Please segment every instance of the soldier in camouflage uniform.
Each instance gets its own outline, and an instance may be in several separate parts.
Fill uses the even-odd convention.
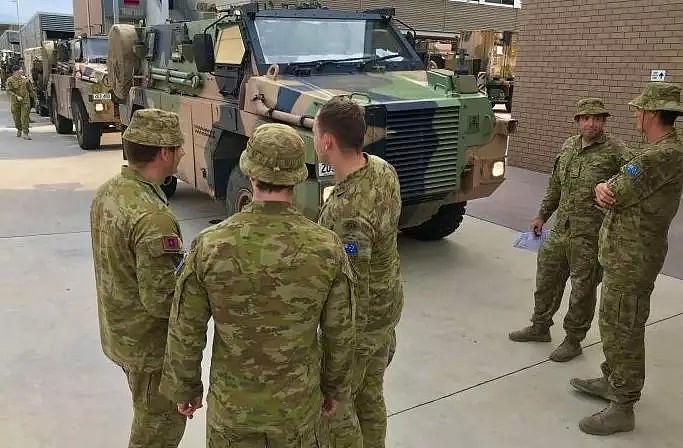
[[[308,178],[302,139],[291,127],[281,124],[265,124],[255,131],[240,159],[240,169],[249,176],[254,193],[254,201],[221,223],[202,231],[194,241],[179,278],[171,318],[161,391],[177,403],[181,413],[191,417],[202,401],[201,360],[206,341],[207,323],[213,316],[215,329],[208,396],[207,447],[214,448],[233,446],[245,448],[316,448],[320,446],[317,431],[321,416],[333,413],[338,402],[349,400],[354,334],[354,302],[351,292],[351,270],[339,236],[304,217],[292,204],[294,186]]]
[[[395,328],[400,319],[403,303],[399,255],[397,247],[398,222],[401,211],[400,184],[394,168],[382,159],[362,152],[366,126],[362,109],[350,99],[333,98],[317,114],[314,125],[314,137],[316,150],[321,160],[333,167],[338,183],[322,208],[319,222],[341,236],[356,278],[354,289],[357,300],[357,343],[354,366],[353,401],[342,408],[329,423],[328,437],[331,447],[346,448],[377,448],[385,446],[387,419],[383,391],[384,374],[395,351]]]
[[[162,448],[177,447],[184,433],[186,418],[177,412],[176,405],[158,392],[175,281],[174,272],[182,260],[181,230],[169,208],[160,184],[175,171],[183,153],[183,139],[177,115],[159,110],[137,110],[123,136],[123,145],[130,166],[123,166],[120,174],[105,183],[97,191],[91,207],[91,229],[102,347],[106,356],[122,368],[126,375],[133,400],[134,414],[129,443],[130,448]]]
[[[31,140],[29,133],[29,113],[32,106],[36,100],[36,94],[32,84],[25,75],[21,67],[15,66],[13,70],[13,74],[7,81],[6,88],[11,98],[11,110],[17,132],[17,137],[21,137],[23,131],[23,138],[27,140]]]
[[[645,134],[649,143],[645,150],[625,164],[618,173],[607,182],[598,184],[595,189],[598,204],[608,210],[599,234],[600,246],[599,259],[604,271],[600,308],[600,328],[605,359],[601,366],[603,377],[585,380],[574,378],[570,382],[578,390],[611,401],[606,409],[582,420],[579,425],[581,430],[589,434],[602,435],[634,430],[635,424],[633,406],[640,398],[645,378],[645,357],[644,332],[650,309],[650,296],[667,254],[667,236],[670,225],[678,210],[683,188],[683,145],[674,126],[677,116],[683,114],[680,98],[681,88],[668,83],[648,83],[643,92],[629,104],[637,109],[636,116],[638,130]]]
[[[598,261],[598,234],[604,215],[594,202],[594,188],[596,184],[610,178],[628,158],[629,153],[622,141],[604,132],[603,128],[608,112],[599,98],[587,98],[579,101],[574,119],[577,123],[580,133],[567,139],[558,155],[537,217],[532,224],[533,230],[539,235],[551,215],[556,212],[556,224],[538,254],[534,313],[531,319],[533,325],[510,334],[509,339],[518,342],[538,341],[548,343],[551,339],[549,328],[553,323],[552,318],[559,308],[562,300],[567,279],[571,278],[571,292],[569,300],[569,308],[564,320],[565,338],[561,345],[550,354],[550,359],[559,362],[569,361],[582,352],[581,343],[590,327],[594,316],[596,303],[596,290],[601,278],[601,270]]]

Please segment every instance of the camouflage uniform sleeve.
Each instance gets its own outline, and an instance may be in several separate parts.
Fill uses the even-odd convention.
[[[15,78],[11,77],[7,79],[6,86],[6,91],[10,94],[14,96],[16,96],[17,95],[15,82]]]
[[[201,277],[201,242],[196,242],[187,257],[177,282],[171,313],[163,370],[160,386],[160,391],[171,400],[177,403],[186,402],[203,395],[203,386],[201,378],[201,361],[206,342],[207,325],[211,316],[211,312],[208,295]]]
[[[32,99],[32,103],[36,101],[36,94],[35,89],[32,82],[28,81],[30,82],[27,82],[27,87],[30,97]]]
[[[161,319],[168,319],[170,311],[175,283],[175,270],[182,260],[182,244],[180,230],[174,219],[169,213],[157,212],[146,215],[136,224],[134,237],[137,275],[140,297],[143,305],[150,314]]]
[[[559,162],[561,155],[557,155],[550,178],[543,197],[538,215],[544,222],[547,222],[559,205],[561,194],[561,183],[559,178],[558,169]]]
[[[357,310],[356,317],[356,328],[364,328],[367,321],[367,317],[369,309],[370,301],[369,293],[370,289],[370,262],[372,254],[372,245],[374,238],[374,233],[373,226],[366,220],[360,217],[342,219],[337,225],[337,234],[341,237],[344,249],[349,259],[352,273],[352,290],[356,303]]]
[[[677,151],[668,153],[655,150],[644,151],[639,157],[633,159],[622,167],[619,173],[609,181],[610,188],[614,194],[615,201],[614,208],[627,208],[646,198],[671,181],[683,176],[683,156]]]
[[[346,399],[351,390],[353,352],[355,344],[355,300],[351,291],[351,271],[347,257],[340,252],[340,267],[324,307],[321,319],[321,336],[324,360],[321,378],[321,386],[324,396],[341,400]]]

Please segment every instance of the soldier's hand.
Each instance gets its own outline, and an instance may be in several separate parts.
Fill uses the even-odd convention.
[[[596,201],[600,207],[608,207],[615,204],[614,194],[607,183],[600,183],[595,187]]]
[[[537,236],[541,236],[543,227],[544,226],[544,222],[539,216],[532,221],[532,226],[531,226],[533,231]]]
[[[328,418],[332,416],[335,412],[338,406],[339,401],[333,398],[327,397],[324,400],[322,407],[322,413],[323,417]]]
[[[16,97],[18,101],[22,101],[23,99],[24,98],[18,95],[16,95]]]
[[[192,419],[195,412],[199,409],[203,407],[202,400],[202,396],[197,397],[190,401],[185,403],[177,403],[178,412],[190,419]]]

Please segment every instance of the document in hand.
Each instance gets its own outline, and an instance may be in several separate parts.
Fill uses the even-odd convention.
[[[521,233],[519,237],[516,241],[513,246],[520,249],[528,250],[534,252],[538,252],[543,242],[546,238],[550,231],[544,228],[541,234],[541,236],[537,236],[533,231],[525,232]]]

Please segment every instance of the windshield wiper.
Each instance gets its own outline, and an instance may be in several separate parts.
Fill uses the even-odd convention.
[[[292,62],[288,63],[285,72],[288,72],[289,66],[294,65],[297,67],[308,67],[315,68],[318,72],[323,67],[330,64],[358,62],[360,67],[361,67],[368,63],[374,63],[385,60],[393,59],[402,56],[399,54],[390,54],[392,55],[378,56],[368,56],[348,58],[345,59],[319,60],[296,62]]]

